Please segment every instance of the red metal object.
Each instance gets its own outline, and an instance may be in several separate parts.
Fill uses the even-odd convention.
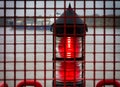
[[[104,79],[106,80],[102,80],[97,83],[96,87],[101,87],[107,85],[112,85],[116,87],[120,87],[120,82],[116,80]]]
[[[0,87],[8,87],[8,84],[7,84],[3,82],[1,82],[0,85]]]
[[[20,87],[29,86],[42,87],[42,86],[38,81],[32,80],[23,80],[19,82],[16,87]]]

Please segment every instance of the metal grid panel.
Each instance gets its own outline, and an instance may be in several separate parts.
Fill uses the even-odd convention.
[[[95,87],[97,83],[101,80],[111,79],[120,81],[120,58],[119,60],[120,52],[120,32],[119,27],[120,19],[120,5],[119,7],[120,2],[119,0],[111,1],[100,0],[96,1],[86,0],[88,1],[74,1],[70,0],[64,1],[43,1],[39,0],[29,1],[23,0],[25,1],[10,1],[5,0],[0,2],[0,57],[0,82],[4,82],[8,84],[9,87],[16,87],[20,81],[25,80],[25,81],[30,80],[37,81],[42,84],[43,87],[52,87],[52,82],[55,78],[53,80],[53,59],[52,61],[53,53],[53,34],[50,30],[49,26],[52,22],[56,22],[56,18],[67,8],[69,3],[71,3],[72,7],[75,11],[84,21],[88,26],[88,32],[86,33],[85,48],[85,60],[83,61],[84,65],[84,87]]]

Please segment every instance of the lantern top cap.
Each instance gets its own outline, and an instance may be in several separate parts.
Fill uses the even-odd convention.
[[[65,11],[61,14],[63,15],[61,15],[57,18],[55,24],[54,22],[52,26],[56,25],[55,26],[55,28],[54,26],[55,31],[53,30],[54,33],[58,34],[62,34],[66,33],[67,35],[72,34],[80,35],[84,35],[87,30],[87,26],[80,17],[81,16],[77,15],[77,13],[73,10],[75,9],[71,8],[71,4],[69,2],[69,5],[67,9],[65,9]],[[66,27],[63,26],[66,25]],[[76,27],[74,27],[75,24]]]
[[[57,18],[59,19],[57,19],[55,24],[84,24],[84,22],[80,19],[79,15],[77,15],[71,6],[70,2],[69,5],[67,9],[61,14],[63,15],[59,15],[61,16]]]
[[[69,3],[69,9],[71,9],[71,3]]]

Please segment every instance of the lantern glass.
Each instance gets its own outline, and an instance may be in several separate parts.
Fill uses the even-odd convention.
[[[81,68],[81,63],[80,63],[73,61],[65,61],[61,62],[57,63],[56,67],[57,65],[56,77],[57,81],[62,82],[71,82],[80,81],[82,77],[81,76],[81,71],[82,73]]]
[[[82,39],[79,37],[56,37],[56,57],[59,58],[80,58],[82,55]]]

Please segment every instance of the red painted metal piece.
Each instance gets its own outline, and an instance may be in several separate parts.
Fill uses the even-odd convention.
[[[2,82],[0,83],[0,87],[8,87],[8,85],[6,83]]]
[[[30,80],[23,80],[18,83],[17,87],[30,86],[42,87],[42,86],[38,81]]]
[[[116,87],[120,87],[120,82],[116,81],[118,80],[112,80],[108,79],[106,80],[102,80],[97,83],[96,87],[101,87],[105,85],[114,85]]]

